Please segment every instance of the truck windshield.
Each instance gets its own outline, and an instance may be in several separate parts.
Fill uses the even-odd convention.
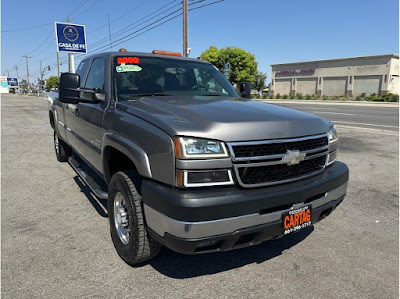
[[[177,59],[153,57],[141,57],[121,56],[114,58],[113,68],[115,93],[116,97],[119,101],[129,100],[139,96],[217,96],[238,97],[238,95],[233,87],[230,83],[213,65],[205,63],[193,61],[188,61]]]

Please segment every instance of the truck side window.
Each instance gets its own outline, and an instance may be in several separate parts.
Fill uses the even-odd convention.
[[[79,75],[80,77],[80,87],[83,88],[85,81],[85,76],[87,72],[89,65],[90,60],[83,60],[79,65],[75,73]]]
[[[98,58],[93,61],[93,62],[88,75],[84,88],[92,89],[94,88],[98,88],[102,90],[103,93],[104,91],[104,59],[102,58]]]

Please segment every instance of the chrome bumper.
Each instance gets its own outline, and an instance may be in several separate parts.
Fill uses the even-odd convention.
[[[283,210],[261,215],[258,213],[241,216],[237,217],[227,218],[209,221],[191,222],[179,221],[166,216],[144,204],[144,211],[148,227],[160,236],[164,237],[165,233],[184,239],[192,239],[216,236],[235,232],[237,230],[241,229],[269,223],[281,220],[282,213],[289,210]],[[337,188],[325,193],[325,195],[308,203],[314,209],[336,200],[345,195],[347,190],[347,183]],[[297,203],[291,208],[296,208],[306,205],[303,203]]]

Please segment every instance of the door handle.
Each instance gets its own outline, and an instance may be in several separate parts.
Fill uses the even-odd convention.
[[[75,115],[78,116],[79,116],[79,110],[77,107],[75,110]]]

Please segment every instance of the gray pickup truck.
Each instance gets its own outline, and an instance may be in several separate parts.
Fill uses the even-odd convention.
[[[187,254],[195,254],[222,251],[246,247],[294,233],[315,223],[328,216],[343,200],[346,194],[349,171],[345,164],[337,161],[338,137],[333,122],[314,115],[249,99],[250,88],[248,83],[241,83],[238,93],[216,67],[205,61],[180,57],[179,53],[160,51],[142,53],[121,51],[98,54],[85,58],[74,73],[61,74],[59,93],[53,93],[49,111],[50,123],[54,131],[55,150],[58,161],[69,163],[98,198],[106,199],[112,240],[120,257],[129,264],[138,264],[155,257],[163,245],[175,251]]]

